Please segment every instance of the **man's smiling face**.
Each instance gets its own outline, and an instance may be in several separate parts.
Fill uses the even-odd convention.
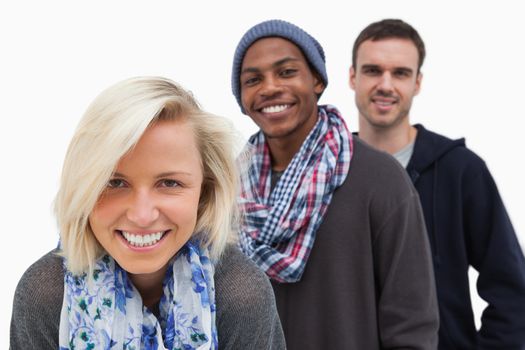
[[[356,60],[356,67],[350,67],[350,86],[355,92],[356,105],[359,111],[360,122],[364,122],[376,128],[389,128],[407,120],[413,99],[419,92],[422,76],[418,71],[418,51],[413,42],[407,39],[389,38],[375,41],[369,40],[363,42],[358,49]]]
[[[246,52],[242,65],[240,79],[242,104],[245,111],[260,128],[268,139],[278,139],[293,144],[302,143],[317,121],[317,96],[324,90],[324,86],[320,79],[313,73],[300,49],[290,41],[276,37],[270,37],[257,40]]]

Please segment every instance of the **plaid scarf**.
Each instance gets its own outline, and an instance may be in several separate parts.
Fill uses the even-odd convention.
[[[322,221],[335,189],[343,183],[348,173],[353,147],[352,138],[341,115],[334,106],[319,106],[319,119],[303,143],[299,151],[293,158],[272,191],[271,186],[271,160],[268,146],[261,130],[252,136],[247,145],[252,151],[247,170],[241,177],[241,189],[240,202],[244,217],[240,231],[240,248],[265,271],[270,278],[279,282],[296,282],[300,280],[315,239],[316,232]]]

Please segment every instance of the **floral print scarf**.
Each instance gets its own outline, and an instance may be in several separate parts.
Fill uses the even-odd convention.
[[[132,284],[126,272],[107,254],[97,261],[91,279],[86,275],[76,276],[66,270],[64,281],[64,296],[61,315],[59,339],[60,349],[115,349],[134,350],[145,349],[149,350],[162,349],[217,349],[218,344],[215,320],[216,314],[214,279],[214,266],[210,260],[208,250],[200,247],[199,242],[190,240],[170,262],[163,284],[164,294],[159,302],[159,319],[144,305],[138,291]]]

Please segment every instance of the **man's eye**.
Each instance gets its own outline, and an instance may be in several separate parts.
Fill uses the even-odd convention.
[[[366,68],[368,69],[364,69],[364,73],[370,75],[376,75],[380,73],[380,71],[378,69],[374,68]]]
[[[125,186],[125,182],[121,179],[109,179],[107,187],[110,188],[120,188]]]
[[[257,77],[251,77],[253,78],[249,78],[244,81],[244,85],[251,86],[257,83],[258,81],[259,83],[259,78]]]
[[[280,73],[281,76],[286,77],[293,76],[295,74],[297,70],[295,69],[283,69]]]
[[[408,77],[410,75],[409,72],[405,71],[396,71],[395,74],[396,76],[401,77]]]
[[[168,179],[164,179],[166,180],[161,180],[160,185],[162,187],[172,188],[180,186],[179,182],[178,182],[174,180]]]

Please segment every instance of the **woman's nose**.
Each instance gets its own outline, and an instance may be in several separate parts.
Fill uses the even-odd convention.
[[[147,227],[151,225],[158,219],[159,215],[159,211],[153,196],[151,193],[145,192],[141,192],[134,194],[130,202],[127,212],[127,218],[139,227]]]

